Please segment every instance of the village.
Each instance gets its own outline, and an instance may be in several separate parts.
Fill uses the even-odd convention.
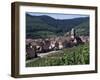
[[[38,39],[26,39],[26,59],[28,59],[37,58],[38,56],[38,54],[47,53],[52,51],[56,51],[66,48],[70,48],[74,46],[77,46],[81,44],[85,44],[85,43],[89,42],[89,36],[77,36],[74,28],[72,28],[72,29],[68,34],[67,32],[64,36],[50,37],[52,38]]]

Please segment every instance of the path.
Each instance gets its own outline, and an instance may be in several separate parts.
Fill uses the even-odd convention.
[[[41,58],[46,56],[50,54],[55,54],[53,53],[59,52],[59,50],[57,51],[52,51],[45,53],[39,53],[38,56],[41,57]]]
[[[36,58],[30,59],[32,60],[27,60],[26,63],[32,62],[38,59],[46,56],[50,54],[55,54],[53,53],[59,52],[59,50],[57,51],[52,51],[45,53],[38,53],[38,57]]]

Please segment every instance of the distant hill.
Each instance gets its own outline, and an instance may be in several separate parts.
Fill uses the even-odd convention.
[[[59,36],[63,35],[67,32],[68,32],[73,28],[75,28],[78,35],[89,35],[89,17],[80,18],[68,19],[61,20],[59,19],[55,19],[49,16],[44,15],[40,16],[35,16],[27,14],[26,15],[26,38],[42,38],[55,36]]]

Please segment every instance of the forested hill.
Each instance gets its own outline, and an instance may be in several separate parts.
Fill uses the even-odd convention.
[[[62,19],[55,19],[49,16],[44,15],[40,16],[35,16],[27,14],[26,15],[26,38],[40,38],[49,37],[63,35],[67,32],[69,32],[72,28],[76,28],[77,34],[80,35],[89,35],[89,17],[80,18],[68,19],[60,20]]]

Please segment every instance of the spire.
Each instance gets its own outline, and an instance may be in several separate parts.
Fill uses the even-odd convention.
[[[71,38],[75,38],[76,35],[75,30],[76,29],[72,28],[71,33]]]

